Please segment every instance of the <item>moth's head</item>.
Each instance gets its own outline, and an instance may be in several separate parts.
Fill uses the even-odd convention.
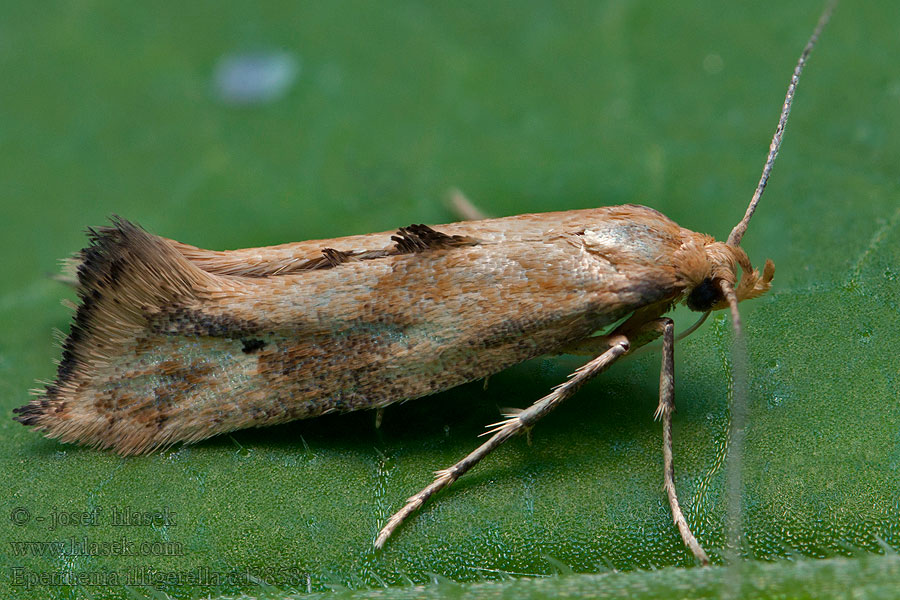
[[[739,247],[716,241],[705,236],[691,237],[682,246],[678,253],[678,263],[680,275],[685,285],[684,292],[684,302],[692,311],[705,312],[727,308],[729,304],[723,286],[723,282],[733,288],[738,301],[757,297],[767,292],[770,288],[774,273],[774,263],[770,260],[766,261],[762,274],[753,267],[745,252]]]

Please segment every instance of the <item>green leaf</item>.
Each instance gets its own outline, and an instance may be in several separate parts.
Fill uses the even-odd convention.
[[[659,209],[685,227],[724,238],[742,213],[755,186],[790,73],[822,7],[817,0],[733,6],[711,1],[688,3],[610,2],[426,4],[391,2],[151,4],[7,3],[0,10],[0,48],[5,94],[0,106],[0,179],[3,183],[0,377],[0,471],[8,482],[2,501],[0,598],[194,597],[391,588],[386,594],[594,596],[600,586],[633,597],[707,597],[734,580],[734,570],[696,568],[673,526],[662,487],[661,432],[651,417],[657,402],[658,357],[651,352],[616,366],[523,438],[511,441],[413,517],[379,553],[371,547],[376,532],[405,499],[470,450],[501,407],[529,405],[581,364],[574,356],[534,360],[492,377],[488,388],[474,384],[388,409],[378,430],[372,412],[334,416],[235,434],[149,456],[128,458],[47,440],[7,418],[35,383],[54,377],[52,329],[66,330],[70,313],[58,303],[73,293],[48,277],[63,257],[84,246],[83,229],[118,213],[161,235],[216,249],[281,243],[453,220],[440,201],[447,188],[458,186],[486,211],[500,215],[636,202]],[[808,64],[774,176],[743,244],[755,265],[771,257],[778,268],[772,294],[741,305],[750,349],[750,410],[743,462],[743,596],[840,594],[827,582],[840,580],[868,597],[885,596],[898,575],[894,554],[900,546],[900,272],[899,81],[889,58],[900,54],[892,3],[841,4]],[[703,545],[721,563],[725,541],[725,463],[729,428],[730,324],[717,316],[677,347],[676,479],[688,520]],[[295,59],[298,73],[286,96],[239,108],[217,100],[213,73],[222,56],[270,50]],[[683,330],[695,317],[680,309],[674,316]]]

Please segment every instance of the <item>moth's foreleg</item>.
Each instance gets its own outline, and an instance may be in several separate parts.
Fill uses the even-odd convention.
[[[630,345],[628,339],[623,336],[616,336],[609,339],[609,347],[604,353],[582,366],[565,382],[554,388],[552,392],[525,409],[494,425],[488,433],[493,434],[491,438],[463,459],[451,467],[436,472],[436,478],[431,484],[409,499],[404,507],[390,518],[375,540],[375,547],[380,549],[396,528],[411,514],[423,505],[433,494],[450,485],[501,444],[518,433],[532,426],[539,420],[575,393],[584,383],[605,370],[620,357],[628,352]]]
[[[675,338],[673,320],[666,318],[655,320],[651,325],[659,329],[663,335],[662,364],[660,373],[659,402],[655,415],[655,419],[661,419],[663,424],[664,485],[668,498],[674,522],[678,529],[685,544],[703,565],[709,564],[709,558],[691,531],[680,507],[675,488],[672,435],[672,416],[675,410],[674,397],[674,348]]]

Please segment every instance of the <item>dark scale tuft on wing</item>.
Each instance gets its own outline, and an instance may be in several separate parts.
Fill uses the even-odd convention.
[[[403,227],[398,230],[396,235],[390,237],[395,242],[397,251],[399,254],[415,253],[433,249],[470,245],[477,243],[470,238],[457,235],[451,236],[435,230],[423,224],[414,224],[407,227]]]

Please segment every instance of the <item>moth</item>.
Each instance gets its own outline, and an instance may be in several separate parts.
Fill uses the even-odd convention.
[[[488,376],[527,359],[548,354],[586,354],[594,357],[545,397],[492,426],[489,439],[459,463],[437,472],[434,482],[409,500],[375,538],[380,548],[399,524],[436,492],[449,485],[506,440],[532,426],[614,362],[662,336],[662,365],[657,416],[663,420],[664,482],[674,519],[684,541],[702,564],[709,560],[683,518],[675,490],[671,430],[674,401],[674,323],[664,315],[678,302],[703,315],[690,332],[713,310],[730,309],[737,333],[739,329],[738,303],[769,291],[775,266],[768,260],[760,274],[739,244],[764,190],[782,138],[799,75],[834,5],[827,7],[796,66],[760,181],[745,215],[725,243],[684,228],[650,207],[629,205],[461,222],[437,226],[413,225],[394,231],[231,251],[210,251],[154,235],[123,219],[114,218],[111,226],[89,230],[90,244],[73,260],[79,303],[54,381],[16,412],[16,420],[61,441],[111,449],[123,455],[139,454],[244,428],[266,426],[330,413],[378,408],[431,394]]]

